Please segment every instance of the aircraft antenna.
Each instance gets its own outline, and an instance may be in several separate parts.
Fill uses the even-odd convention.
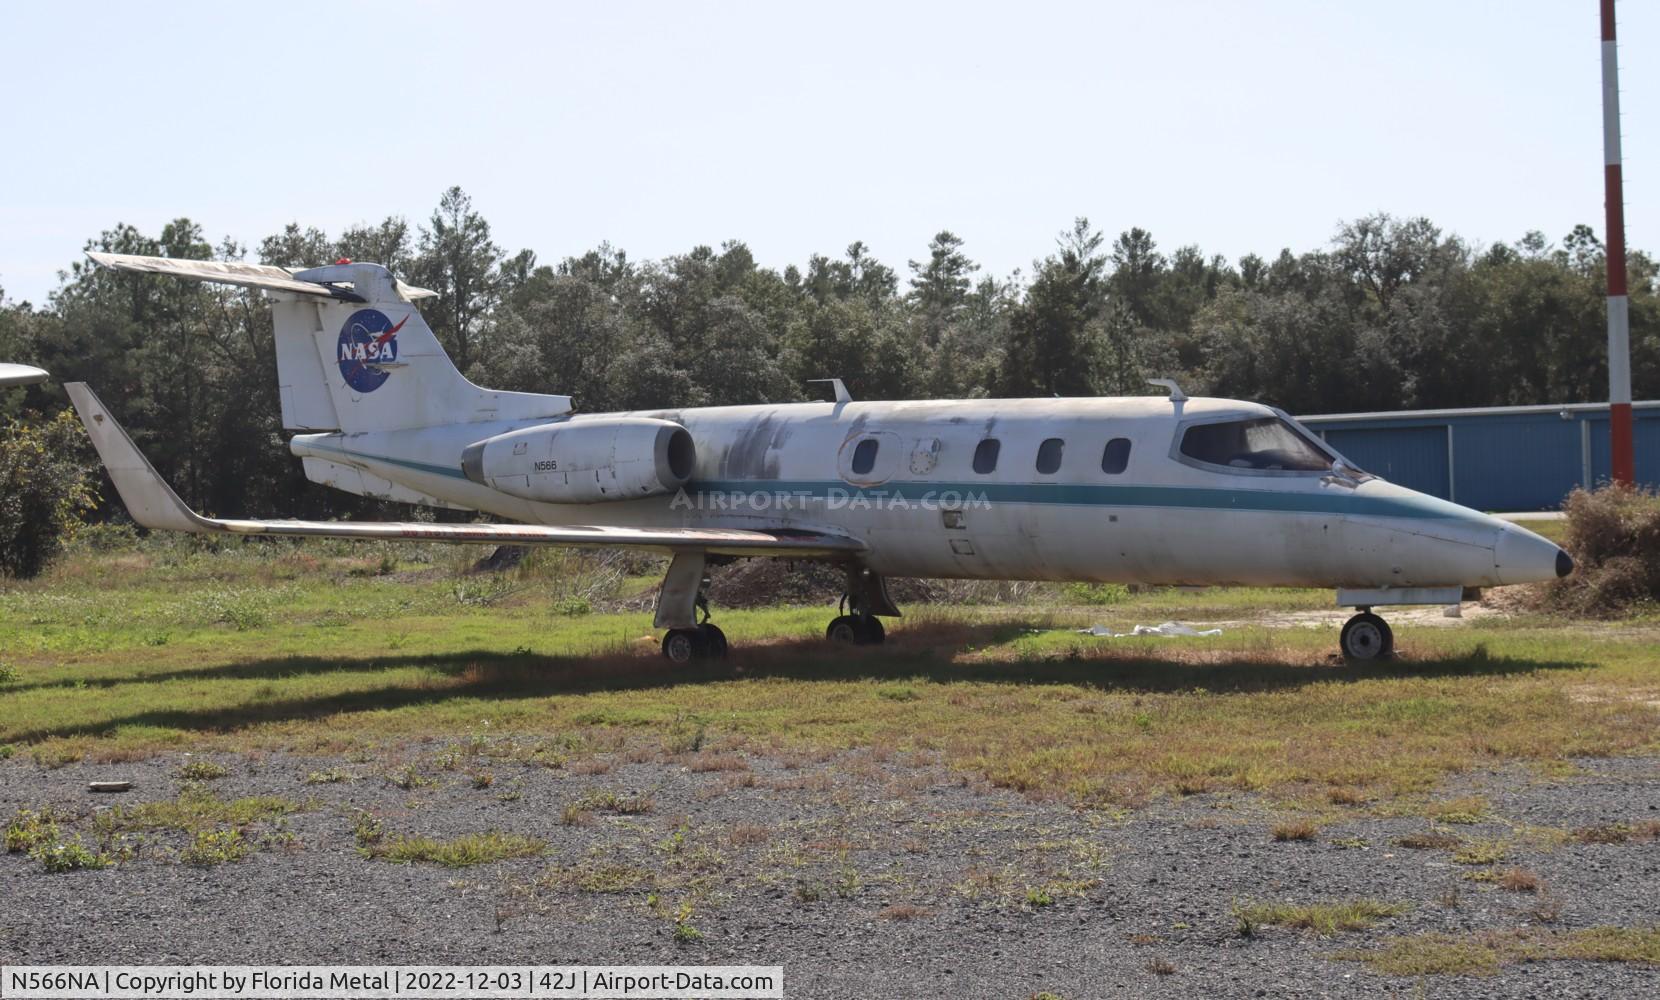
[[[821,379],[808,379],[808,383],[828,383],[832,385],[836,404],[841,404],[851,402],[852,398],[841,378],[825,378]]]
[[[1146,380],[1150,384],[1169,389],[1169,397],[1172,403],[1184,403],[1188,398],[1173,378],[1155,378]]]

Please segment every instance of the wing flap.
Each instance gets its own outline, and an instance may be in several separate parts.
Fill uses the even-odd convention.
[[[669,552],[696,551],[727,555],[817,557],[855,554],[865,549],[857,539],[824,533],[702,528],[644,528],[613,526],[557,526],[514,524],[440,524],[417,522],[352,522],[207,518],[190,509],[158,474],[88,386],[77,381],[64,386],[133,520],[144,527],[198,533],[435,541],[464,544],[517,544],[590,548],[628,546]]]

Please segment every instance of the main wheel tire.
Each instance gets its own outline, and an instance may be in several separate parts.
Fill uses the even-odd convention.
[[[861,634],[859,641],[863,644],[878,645],[885,641],[885,629],[880,619],[872,615],[860,615],[857,619]]]
[[[683,665],[703,656],[706,646],[698,629],[676,628],[668,631],[662,640],[662,652],[665,658],[677,665]]]
[[[1344,658],[1355,661],[1370,661],[1388,655],[1392,649],[1392,632],[1386,622],[1378,616],[1368,612],[1354,615],[1345,625],[1340,635],[1340,645]]]
[[[830,642],[845,644],[862,644],[862,633],[856,617],[851,615],[840,615],[831,621],[827,627],[826,637]]]
[[[728,642],[722,630],[714,624],[705,622],[699,628],[707,657],[718,659],[724,658],[728,651]]]

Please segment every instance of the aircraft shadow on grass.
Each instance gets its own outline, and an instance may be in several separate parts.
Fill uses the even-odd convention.
[[[163,672],[135,678],[84,679],[94,689],[177,681],[227,679],[282,679],[338,673],[369,674],[414,667],[430,669],[444,678],[433,685],[399,685],[294,698],[268,697],[224,708],[170,708],[137,712],[90,725],[48,727],[9,734],[9,739],[26,743],[53,737],[102,736],[130,725],[208,733],[232,732],[258,724],[319,719],[341,714],[440,704],[454,699],[522,700],[556,695],[665,689],[689,683],[769,678],[805,681],[922,681],[943,684],[970,682],[1075,685],[1103,691],[1154,693],[1201,689],[1215,695],[1262,693],[1327,683],[1399,678],[1513,676],[1545,671],[1584,669],[1586,662],[1491,655],[1482,645],[1467,653],[1408,657],[1351,665],[1306,654],[1280,657],[1245,652],[1207,662],[1191,662],[1194,645],[1173,646],[1167,651],[1087,649],[1081,654],[959,662],[952,656],[1000,644],[1029,632],[1024,624],[964,625],[923,624],[896,634],[885,647],[832,647],[817,639],[788,640],[736,650],[730,660],[679,668],[629,649],[585,655],[552,655],[484,650],[418,655],[391,654],[366,658],[280,657]],[[77,682],[10,686],[9,691],[74,686]]]

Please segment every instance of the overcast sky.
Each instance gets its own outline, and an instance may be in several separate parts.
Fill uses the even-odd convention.
[[[1322,247],[1340,220],[1376,211],[1425,216],[1475,242],[1510,241],[1535,228],[1556,240],[1578,221],[1603,229],[1598,26],[1595,0],[1394,0],[1390,3],[1166,0],[1160,3],[344,3],[6,3],[1,9],[0,285],[9,298],[41,301],[88,238],[122,220],[151,233],[181,214],[250,245],[294,219],[330,231],[397,213],[421,222],[449,184],[466,188],[506,249],[532,248],[547,263],[607,240],[640,259],[741,238],[763,264],[780,268],[860,239],[901,271],[939,228],[952,228],[993,274],[1027,267],[1078,214],[1110,232],[1141,225],[1168,251],[1188,242],[1230,256]],[[1620,3],[1628,223],[1632,246],[1660,251],[1660,11],[1654,3]]]

